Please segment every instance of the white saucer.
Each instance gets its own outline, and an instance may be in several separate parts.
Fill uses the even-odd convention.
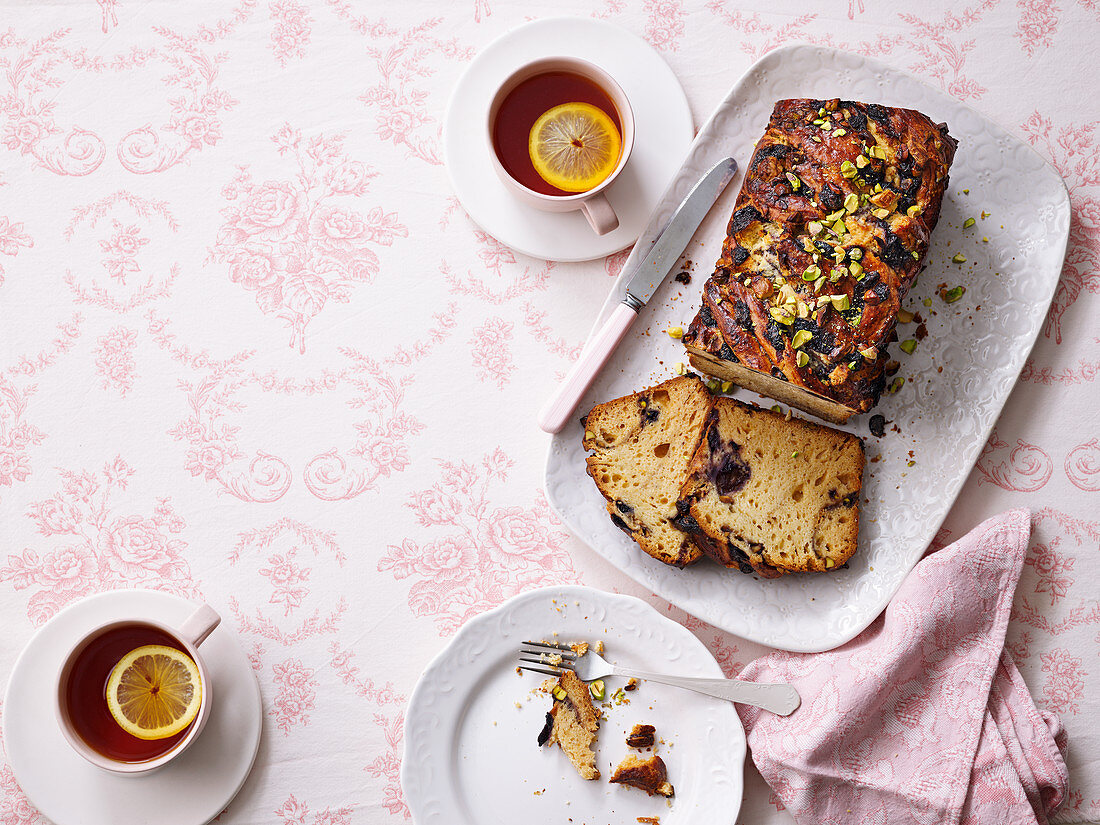
[[[3,733],[5,748],[16,779],[32,804],[55,825],[118,825],[122,823],[155,822],[159,825],[201,825],[219,815],[242,787],[258,752],[262,723],[262,703],[255,674],[233,631],[223,624],[201,645],[201,654],[209,670],[214,700],[206,727],[190,748],[167,766],[146,776],[112,775],[86,762],[64,740],[55,717],[53,700],[60,661],[75,642],[93,626],[119,618],[146,616],[171,624],[182,623],[197,605],[170,594],[140,590],[109,592],[86,598],[61,611],[34,635],[17,660],[9,682],[3,708]]]
[[[681,164],[695,134],[687,99],[674,73],[651,46],[626,30],[606,22],[586,18],[570,17],[536,20],[505,33],[479,53],[458,80],[451,97],[443,126],[444,161],[456,194],[471,218],[490,234],[513,249],[538,258],[560,261],[580,261],[606,256],[633,244],[642,232],[655,205]],[[606,193],[620,219],[620,227],[602,236],[596,235],[580,212],[546,213],[520,203],[500,182],[492,165],[485,127],[491,98],[503,80],[521,65],[539,57],[563,55],[578,57],[599,65],[619,82],[631,102],[636,125],[635,147],[626,166]]]

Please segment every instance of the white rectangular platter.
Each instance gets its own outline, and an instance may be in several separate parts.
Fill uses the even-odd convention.
[[[574,419],[552,441],[545,470],[549,501],[569,528],[604,558],[652,591],[697,617],[734,634],[775,648],[816,652],[843,644],[869,625],[883,609],[929,545],[960,490],[1005,403],[1039,331],[1061,272],[1070,224],[1069,198],[1060,176],[1030,146],[945,93],[876,60],[830,48],[798,44],[774,50],[750,67],[700,131],[681,169],[659,203],[651,227],[660,227],[704,170],[728,154],[741,162],[742,172],[711,211],[682,258],[692,277],[688,286],[667,278],[582,402]],[[929,333],[910,356],[890,346],[906,384],[896,394],[885,394],[872,413],[854,418],[843,428],[863,437],[867,447],[859,547],[846,569],[825,575],[795,575],[767,581],[703,561],[680,571],[649,558],[609,520],[602,497],[586,474],[580,418],[593,405],[669,379],[686,356],[680,344],[665,333],[671,326],[687,327],[699,306],[702,286],[717,259],[745,166],[777,100],[798,97],[852,99],[920,110],[935,122],[945,121],[959,145],[926,266],[902,306],[921,313]],[[963,298],[948,305],[936,293],[942,283],[966,286]],[[635,245],[624,272],[647,250],[658,232],[654,228]],[[870,436],[867,419],[876,412],[888,420],[885,437]],[[600,324],[622,297],[622,277],[596,320]],[[774,402],[739,389],[735,397],[769,406]],[[901,339],[912,337],[915,324],[898,326]],[[962,228],[970,216],[977,224]]]

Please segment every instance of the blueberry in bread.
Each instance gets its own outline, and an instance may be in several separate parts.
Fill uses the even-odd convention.
[[[570,670],[565,670],[552,690],[554,701],[552,708],[546,715],[546,723],[538,739],[539,746],[557,744],[570,760],[582,778],[588,780],[598,779],[601,774],[595,763],[595,755],[592,748],[599,726],[599,711],[593,705],[588,687]]]
[[[957,143],[946,130],[915,110],[838,100],[793,99],[777,101],[763,137],[758,141],[738,197],[716,269],[704,287],[701,307],[683,340],[694,368],[838,423],[874,407],[883,388],[886,347],[893,336],[900,305],[921,268],[940,209]]]
[[[705,385],[694,375],[675,378],[648,389],[598,405],[584,418],[584,448],[593,452],[586,459],[587,471],[607,501],[607,510],[613,523],[633,538],[647,554],[667,564],[683,567],[698,560],[703,555],[696,540],[676,523],[682,517],[677,505],[688,466],[699,444],[713,401]]]
[[[726,398],[718,398],[708,418],[708,428],[690,465],[681,493],[681,508],[689,512],[697,527],[712,540],[707,553],[723,565],[772,579],[790,572],[827,571],[842,567],[856,550],[859,527],[859,502],[865,458],[862,440],[853,435]]]

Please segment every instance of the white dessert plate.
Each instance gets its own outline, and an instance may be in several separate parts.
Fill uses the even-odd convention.
[[[687,98],[671,69],[651,46],[630,32],[605,21],[576,17],[540,19],[513,29],[490,43],[477,55],[456,82],[443,123],[444,162],[457,197],[472,219],[491,235],[513,249],[534,257],[559,261],[581,261],[607,256],[635,242],[695,135]],[[546,56],[572,56],[597,64],[615,78],[629,98],[635,119],[635,144],[627,165],[606,192],[621,222],[618,228],[602,236],[596,235],[580,212],[547,213],[522,204],[503,186],[492,166],[485,126],[491,99],[503,80],[522,64]]]
[[[179,625],[198,606],[174,595],[151,591],[112,591],[89,597],[67,607],[39,629],[22,652],[12,672],[3,706],[3,742],[16,779],[31,803],[55,825],[114,825],[146,822],[161,825],[203,825],[221,813],[242,787],[258,752],[262,723],[262,705],[257,679],[231,628],[219,626],[199,648],[210,674],[213,703],[207,725],[189,749],[160,770],[141,776],[114,775],[95,767],[78,755],[64,739],[55,717],[56,678],[62,658],[91,627],[116,619],[144,616]]]
[[[930,543],[961,488],[1004,405],[1040,329],[1061,272],[1070,222],[1069,198],[1058,173],[1027,144],[943,92],[877,60],[825,47],[794,44],[769,53],[747,70],[700,131],[679,174],[657,208],[656,217],[667,217],[700,173],[721,157],[732,154],[745,168],[776,100],[795,97],[844,98],[921,110],[936,122],[945,121],[959,144],[926,267],[903,306],[921,313],[929,333],[910,356],[891,346],[906,384],[895,394],[884,394],[876,409],[842,427],[863,437],[867,448],[859,548],[846,569],[825,575],[794,575],[771,581],[730,571],[706,560],[680,571],[648,557],[608,519],[603,499],[586,474],[579,417],[594,405],[670,378],[677,363],[687,361],[682,346],[664,332],[675,325],[686,328],[699,308],[702,287],[718,257],[739,184],[732,184],[688,245],[692,282],[687,287],[668,278],[580,405],[575,419],[552,440],[546,467],[546,487],[551,504],[571,530],[622,571],[691,614],[739,636],[774,647],[798,651],[828,650],[853,638],[881,612]],[[948,305],[936,293],[940,284],[966,286],[963,298]],[[872,414],[886,416],[886,437],[871,437],[868,426]],[[621,280],[596,320],[600,324],[621,298]],[[739,389],[736,397],[770,406],[773,402]],[[901,339],[913,337],[917,324],[898,325]],[[648,247],[644,239],[635,248],[631,259]],[[967,259],[962,265],[951,261],[958,253]],[[962,228],[970,216],[977,224]]]
[[[706,647],[692,633],[635,597],[610,594],[586,587],[566,586],[528,591],[467,622],[425,670],[411,696],[405,716],[405,747],[401,770],[402,788],[416,825],[515,825],[519,823],[613,822],[636,823],[637,817],[658,816],[662,825],[701,823],[734,825],[742,797],[745,734],[732,703],[643,681],[626,704],[606,706],[595,746],[601,779],[583,781],[560,749],[536,744],[552,699],[536,690],[546,676],[515,669],[523,640],[604,641],[606,658],[619,664],[685,675],[721,677],[721,669]],[[671,801],[607,781],[628,750],[624,739],[635,723],[653,724],[675,793]],[[609,697],[626,682],[622,679],[607,679]]]

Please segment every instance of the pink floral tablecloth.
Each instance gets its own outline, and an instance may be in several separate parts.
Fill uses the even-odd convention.
[[[30,635],[69,601],[120,586],[156,588],[210,601],[239,633],[262,686],[267,734],[255,772],[220,821],[285,825],[351,825],[405,821],[410,817],[398,782],[404,703],[421,669],[465,619],[535,585],[573,581],[642,595],[698,633],[731,675],[763,650],[700,623],[646,593],[563,530],[540,490],[547,438],[533,426],[536,409],[573,359],[624,257],[558,266],[512,252],[470,222],[451,191],[441,159],[440,120],[457,74],[495,36],[534,17],[572,14],[614,21],[655,46],[680,77],[698,124],[754,59],[788,40],[824,43],[882,57],[964,100],[1035,146],[1064,176],[1074,207],[1069,253],[1050,314],[1023,374],[939,539],[947,540],[1011,506],[1030,508],[1034,528],[1007,642],[1040,706],[1061,714],[1069,733],[1070,796],[1057,822],[1100,817],[1100,416],[1100,132],[1100,89],[1094,80],[1100,13],[1097,0],[983,0],[900,4],[878,0],[748,3],[738,0],[602,0],[595,2],[268,0],[181,2],[6,3],[0,13],[0,589],[0,670],[5,678]],[[0,763],[0,824],[39,823],[5,762]],[[786,817],[758,776],[751,774],[742,822]]]

